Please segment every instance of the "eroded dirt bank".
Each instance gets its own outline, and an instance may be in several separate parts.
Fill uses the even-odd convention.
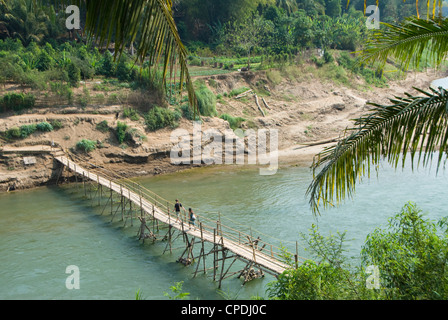
[[[191,121],[181,119],[177,128],[167,128],[153,132],[147,132],[142,117],[137,121],[122,118],[123,106],[89,106],[83,109],[69,108],[39,108],[20,115],[3,114],[0,120],[0,131],[5,131],[13,127],[45,121],[59,121],[62,127],[51,132],[32,134],[29,138],[12,141],[0,141],[3,152],[0,152],[0,192],[5,191],[9,188],[23,189],[45,184],[56,180],[58,171],[50,153],[32,150],[32,146],[53,145],[61,148],[75,160],[103,167],[123,176],[129,177],[160,174],[191,168],[199,165],[175,165],[170,162],[170,152],[176,143],[170,140],[173,130],[183,129],[193,136],[193,126]],[[203,79],[212,91],[218,96],[217,110],[220,115],[224,113],[245,118],[242,129],[278,129],[279,166],[310,165],[313,158],[326,144],[306,146],[307,143],[330,140],[339,136],[346,127],[351,125],[351,120],[368,111],[367,101],[386,104],[394,95],[401,96],[404,92],[414,93],[413,87],[428,88],[431,82],[446,75],[441,73],[429,72],[408,75],[406,79],[389,84],[388,88],[354,89],[315,79],[312,74],[305,76],[306,80],[294,80],[286,79],[276,84],[269,80],[265,72],[248,72],[207,77]],[[114,131],[119,120],[147,137],[143,139],[136,137],[127,144],[119,144]],[[203,119],[200,130],[216,129],[225,137],[233,136],[228,122],[216,117]],[[98,141],[98,148],[88,154],[76,151],[75,144],[83,138]],[[228,97],[227,92],[243,87],[250,88],[254,90],[242,98]],[[96,126],[106,119],[110,130],[106,132],[99,131]],[[253,92],[258,92],[257,100],[264,111],[264,116],[259,112]],[[23,148],[29,152],[14,152],[14,148]]]

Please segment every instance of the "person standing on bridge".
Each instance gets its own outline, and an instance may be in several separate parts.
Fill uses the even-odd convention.
[[[179,201],[178,199],[174,200],[176,201],[175,206],[175,210],[177,218],[177,220],[181,221],[180,220],[180,209],[182,208],[186,214],[186,210],[185,209]]]

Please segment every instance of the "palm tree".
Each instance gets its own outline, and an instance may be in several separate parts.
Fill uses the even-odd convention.
[[[285,10],[285,12],[289,15],[295,11],[297,10],[297,4],[295,0],[276,0],[276,3],[277,7],[278,7]]]
[[[352,196],[355,189],[356,181],[366,174],[370,176],[373,166],[378,170],[378,164],[383,158],[396,167],[400,164],[404,166],[406,156],[410,155],[414,168],[414,160],[418,155],[418,164],[422,160],[423,166],[427,165],[438,149],[437,168],[446,161],[448,134],[448,90],[441,88],[417,91],[422,95],[416,96],[409,95],[390,99],[391,105],[369,104],[374,108],[366,115],[354,120],[354,126],[348,129],[336,145],[326,148],[315,157],[312,167],[313,173],[313,180],[306,193],[310,196],[310,204],[314,213],[319,213],[319,205],[326,207],[338,203],[347,196]],[[439,66],[448,56],[448,18],[421,19],[417,17],[411,17],[398,25],[384,24],[386,28],[375,33],[361,54],[362,62],[379,61],[383,66],[389,57],[394,57],[406,71],[410,66],[417,67],[426,50],[429,51],[429,58],[435,66]]]
[[[190,103],[197,113],[197,103],[192,83],[187,66],[187,52],[180,39],[172,14],[172,0],[32,0],[41,5],[54,4],[58,9],[68,5],[76,5],[86,12],[85,31],[91,40],[95,38],[99,43],[109,45],[114,39],[115,47],[115,58],[119,58],[126,46],[132,43],[138,43],[136,55],[136,59],[142,63],[149,60],[149,68],[161,68],[164,84],[169,78],[171,82],[180,81],[180,92],[186,86]]]
[[[19,38],[26,47],[33,41],[38,43],[42,41],[46,34],[46,16],[41,9],[33,6],[32,0],[14,0],[6,8],[6,13],[3,15],[2,20],[10,35],[15,38]]]

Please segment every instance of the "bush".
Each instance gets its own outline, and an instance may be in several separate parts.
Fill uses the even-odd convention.
[[[96,71],[98,74],[103,75],[107,77],[112,77],[114,74],[114,65],[113,58],[112,54],[108,51],[106,51],[101,59],[97,70]]]
[[[81,79],[81,71],[73,62],[68,65],[67,70],[70,86],[77,87],[79,82]]]
[[[437,222],[424,218],[421,210],[414,203],[409,202],[402,208],[401,212],[390,220],[386,229],[377,229],[368,236],[362,251],[362,266],[377,265],[381,271],[381,285],[390,299],[444,300],[448,299],[448,280],[447,259],[448,245],[447,241],[448,231],[447,217]]]
[[[41,122],[36,125],[36,129],[39,131],[44,132],[50,132],[54,130],[53,126],[50,123],[46,122]]]
[[[87,139],[83,139],[76,144],[76,147],[77,149],[87,153],[92,151],[96,149],[96,141],[89,140]]]
[[[62,128],[63,126],[61,121],[60,120],[56,120],[52,119],[54,120],[50,120],[50,124],[53,126],[54,130],[58,130]]]
[[[16,127],[14,127],[6,131],[6,137],[10,139],[13,138],[20,138],[21,136],[21,132],[20,128]]]
[[[34,95],[30,94],[16,93],[8,93],[10,94],[5,94],[1,100],[0,99],[0,104],[2,107],[2,111],[5,112],[10,110],[13,111],[20,111],[24,109],[28,109],[34,107],[35,103],[35,99]]]
[[[188,103],[180,106],[180,108],[182,112],[183,117],[189,120],[193,120],[194,118],[194,113],[192,109]],[[198,120],[197,118],[196,120]]]
[[[128,127],[126,123],[118,121],[117,123],[116,134],[118,140],[121,145],[125,140],[126,135],[126,131]]]
[[[32,125],[22,125],[20,128],[20,134],[21,138],[26,138],[32,134],[37,130],[37,126],[34,124],[30,124]]]
[[[229,122],[230,127],[234,130],[240,127],[242,122],[246,120],[245,119],[241,117],[234,117],[230,115],[226,114],[222,114],[220,117],[220,118]]]
[[[202,83],[196,91],[196,95],[198,103],[199,110],[202,116],[210,116],[212,117],[217,115],[216,106],[216,97],[210,89],[203,83]]]
[[[123,111],[123,115],[125,118],[129,118],[133,121],[138,121],[140,118],[138,113],[135,109],[129,108],[124,108]]]
[[[175,118],[173,113],[171,110],[155,106],[155,107],[148,112],[145,117],[145,123],[148,129],[148,130],[153,131],[169,126],[174,126],[175,122]]]
[[[123,58],[122,58],[118,64],[116,70],[116,77],[121,81],[129,82],[129,81],[133,80],[134,75],[133,74],[133,69],[125,62]]]
[[[96,129],[104,133],[108,132],[109,130],[109,128],[107,120],[104,120],[102,121],[96,125]]]

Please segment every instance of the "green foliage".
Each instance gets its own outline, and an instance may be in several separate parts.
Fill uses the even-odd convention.
[[[184,104],[180,106],[180,107],[182,114],[183,117],[189,120],[198,120],[200,119],[199,115],[196,115],[196,119],[194,119],[194,112],[190,106],[189,104]]]
[[[59,120],[54,119],[50,120],[50,122],[51,126],[55,129],[53,130],[58,130],[64,127],[63,126],[63,125],[61,121]]]
[[[174,286],[170,286],[171,293],[169,293],[165,292],[164,295],[165,296],[172,300],[183,300],[187,299],[190,294],[190,293],[185,292],[181,291],[183,290],[183,281],[179,281],[181,282],[176,282]]]
[[[126,131],[128,127],[128,126],[126,123],[118,121],[117,123],[116,132],[116,136],[117,138],[119,143],[121,144],[125,141]]]
[[[169,126],[175,126],[175,119],[174,115],[172,111],[168,109],[155,106],[145,115],[145,123],[149,131],[154,131]]]
[[[0,99],[0,105],[2,108],[2,112],[11,111],[20,111],[26,109],[33,108],[35,103],[35,99],[34,95],[30,94],[18,93],[9,93],[2,96],[4,97]]]
[[[345,248],[345,233],[340,233],[336,235],[322,236],[317,228],[313,225],[308,237],[304,237],[314,260],[307,260],[296,268],[292,261],[290,254],[285,254],[284,259],[291,267],[268,285],[267,295],[272,299],[297,300],[335,300],[350,299],[373,300],[377,299],[386,300],[446,300],[448,296],[448,272],[446,268],[448,260],[448,218],[444,218],[436,222],[425,219],[416,205],[408,202],[397,215],[390,219],[386,229],[376,229],[368,235],[360,255],[359,266],[355,266],[350,264],[344,254]],[[372,265],[377,266],[380,272],[379,277],[379,289],[368,288],[369,275],[366,271],[367,267]]]
[[[10,139],[14,139],[21,138],[21,132],[20,128],[16,127],[15,127],[8,129],[6,132],[6,137]]]
[[[240,94],[244,92],[249,90],[250,88],[243,86],[244,87],[240,87],[232,90],[231,91],[228,95],[230,97],[238,96]]]
[[[201,82],[199,85],[198,89],[196,91],[196,95],[198,102],[199,111],[202,116],[212,116],[212,117],[217,115],[216,106],[216,97],[213,93],[205,84],[206,83]]]
[[[290,255],[286,255],[286,261],[292,267],[280,275],[276,281],[269,283],[267,292],[270,299],[291,300],[324,300],[365,299],[370,297],[371,292],[365,288],[365,283],[356,270],[348,264],[344,255],[344,251],[345,233],[338,233],[335,235],[323,236],[314,224],[308,237],[303,236],[308,245],[308,249],[316,260],[307,260],[295,268]]]
[[[96,149],[97,142],[92,140],[84,139],[83,139],[77,143],[76,146],[77,149],[83,152],[88,153]]]
[[[79,82],[81,79],[81,72],[79,68],[72,62],[73,63],[69,63],[67,67],[67,72],[70,85],[74,87],[77,87]]]
[[[50,132],[54,130],[53,126],[49,123],[47,122],[41,122],[36,125],[36,129],[37,131],[46,132]]]
[[[134,80],[137,76],[135,69],[125,61],[124,57],[122,57],[117,66],[115,75],[120,81],[129,82]]]
[[[133,121],[138,121],[140,118],[138,111],[132,108],[124,108],[123,111],[123,115],[125,118],[129,118]]]
[[[22,138],[26,138],[32,134],[37,130],[37,126],[34,124],[30,124],[32,125],[24,125],[20,126],[20,137]]]
[[[436,223],[424,218],[422,212],[415,204],[410,202],[403,207],[400,213],[390,219],[386,229],[377,229],[368,236],[362,251],[362,266],[377,265],[381,273],[381,284],[388,299],[411,299],[422,300],[441,299],[446,300],[448,296],[448,271],[446,267],[448,260],[448,230],[445,218]]]
[[[102,121],[96,125],[96,129],[104,133],[108,132],[109,130],[109,126],[107,120],[104,120]]]
[[[102,59],[100,61],[97,69],[97,73],[101,75],[103,75],[107,77],[111,77],[115,74],[113,58],[112,54],[108,51],[106,51],[103,55]]]
[[[229,122],[230,127],[234,130],[240,127],[242,122],[246,121],[245,120],[244,118],[240,117],[234,117],[230,115],[226,114],[222,114],[220,117],[220,118]]]

